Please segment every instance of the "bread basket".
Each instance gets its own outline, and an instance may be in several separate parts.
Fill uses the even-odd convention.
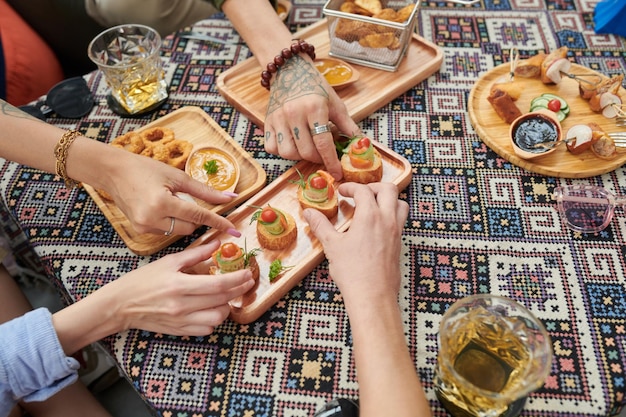
[[[396,71],[405,54],[413,33],[420,1],[402,0],[380,0],[382,8],[398,11],[407,6],[415,5],[405,21],[400,22],[378,18],[342,11],[341,6],[347,0],[328,0],[323,8],[323,12],[327,18],[330,43],[329,55],[352,63],[389,71]]]

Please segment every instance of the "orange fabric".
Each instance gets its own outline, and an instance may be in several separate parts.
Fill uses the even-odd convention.
[[[0,0],[0,40],[4,51],[6,82],[6,102],[16,106],[26,104],[46,94],[50,88],[64,78],[63,72],[60,64],[54,53],[41,37],[7,4],[5,0]]]

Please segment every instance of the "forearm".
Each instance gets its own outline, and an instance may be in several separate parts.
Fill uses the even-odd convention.
[[[29,116],[4,101],[0,100],[0,153],[0,157],[51,173],[55,173],[56,159],[54,153],[54,149],[59,140],[66,131],[40,121]],[[106,172],[111,173],[121,165],[128,156],[121,150],[105,145],[98,141],[79,136],[69,148],[66,164],[67,173],[70,178],[87,183],[96,187],[102,186],[106,177],[102,174]]]
[[[358,304],[346,304],[350,319],[354,348],[354,355],[359,385],[359,398],[362,417],[388,415],[399,416],[430,416],[431,412],[406,343],[400,312],[396,300],[370,302],[363,300]]]
[[[229,19],[237,31],[243,38],[249,47],[259,63],[263,67],[277,55],[279,55],[281,50],[291,45],[293,36],[287,27],[278,16],[271,4],[268,0],[227,0],[223,5],[222,9]],[[259,35],[259,28],[262,28],[262,36]]]
[[[112,334],[125,330],[125,322],[120,311],[119,300],[123,300],[129,295],[115,294],[115,287],[108,284],[101,289],[53,314],[52,321],[59,340],[66,354],[70,355],[82,348]]]

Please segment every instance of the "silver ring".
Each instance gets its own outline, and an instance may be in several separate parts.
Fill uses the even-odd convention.
[[[331,132],[331,126],[330,122],[324,125],[317,125],[310,130],[311,136],[313,136],[329,132]]]
[[[174,217],[170,217],[171,221],[169,230],[165,232],[164,233],[165,236],[169,236],[172,234],[175,224],[175,219]]]

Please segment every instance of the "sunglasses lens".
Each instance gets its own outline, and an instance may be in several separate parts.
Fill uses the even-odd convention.
[[[359,411],[358,400],[354,400],[342,398],[338,398],[340,399],[335,399],[325,404],[323,408],[316,412],[315,417],[358,417]]]
[[[594,232],[604,229],[609,223],[612,213],[612,206],[606,194],[598,190],[592,189],[580,189],[578,190],[570,190],[564,192],[562,201],[560,203],[562,212],[569,226],[576,230],[586,232]]]
[[[82,77],[75,77],[63,81],[54,86],[49,92],[46,99],[46,104],[58,115],[65,118],[79,118],[89,113],[94,105],[94,100],[90,90],[85,81]]]

